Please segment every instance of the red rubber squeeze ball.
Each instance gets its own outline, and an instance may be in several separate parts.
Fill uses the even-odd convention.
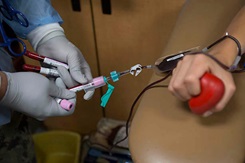
[[[188,103],[190,108],[193,113],[201,115],[207,111],[213,108],[220,100],[223,96],[225,88],[223,82],[218,78],[212,74],[210,73],[205,73],[201,79],[200,78],[201,88],[201,93],[197,96],[194,97],[190,99]]]

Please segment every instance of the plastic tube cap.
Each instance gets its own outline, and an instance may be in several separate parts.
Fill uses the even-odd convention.
[[[63,99],[62,101],[61,99],[60,105],[62,108],[68,111],[71,111],[69,110],[73,109],[74,105],[73,103],[67,100]]]
[[[114,82],[118,81],[120,76],[119,75],[116,71],[112,71],[111,73],[110,71],[111,78],[113,82]]]

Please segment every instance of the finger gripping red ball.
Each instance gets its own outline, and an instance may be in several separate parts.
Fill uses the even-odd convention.
[[[188,103],[190,108],[192,112],[196,114],[200,114],[200,115],[211,109],[220,101],[223,96],[224,92],[225,89],[224,84],[221,80],[212,74],[210,73],[205,73],[200,80],[201,88],[201,93],[197,96],[195,96],[190,99]]]

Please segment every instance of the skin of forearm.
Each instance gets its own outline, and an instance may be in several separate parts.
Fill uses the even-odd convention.
[[[231,66],[233,63],[238,53],[238,49],[236,44],[232,39],[228,38],[225,39],[225,40],[216,45],[211,49],[209,53],[213,55],[223,63],[228,66]],[[242,55],[245,51],[245,7],[243,7],[237,14],[233,19],[227,28],[226,31],[229,35],[231,35],[237,39],[240,43],[241,45]]]
[[[225,65],[229,67],[233,64],[238,53],[238,51],[237,46],[235,42],[229,38],[227,38],[221,42],[213,47],[212,47],[208,53],[212,55],[220,61]]]
[[[245,20],[244,22],[245,18],[245,6],[244,6],[233,19],[229,26],[228,25],[227,31],[228,33],[238,39],[241,45],[242,49],[242,53],[244,53],[245,51]]]
[[[6,92],[8,83],[7,81],[7,77],[6,74],[0,71],[0,78],[1,82],[0,87],[0,102],[1,100],[4,96]]]

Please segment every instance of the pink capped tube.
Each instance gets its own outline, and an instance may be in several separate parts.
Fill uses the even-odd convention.
[[[93,81],[87,84],[83,84],[73,87],[68,90],[70,90],[75,92],[83,90],[95,89],[103,86],[106,84],[106,78],[102,76],[98,77],[97,77],[93,79]]]
[[[73,109],[74,105],[73,103],[65,99],[59,99],[57,98],[56,100],[64,110],[69,111],[72,109]]]

